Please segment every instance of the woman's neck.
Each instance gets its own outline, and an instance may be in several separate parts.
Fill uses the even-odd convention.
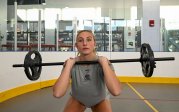
[[[80,61],[90,61],[98,59],[97,58],[97,57],[96,53],[90,53],[92,54],[84,55],[80,55],[79,58]]]

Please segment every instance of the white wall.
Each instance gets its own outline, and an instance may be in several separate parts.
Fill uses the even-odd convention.
[[[48,80],[57,78],[58,77],[61,70],[62,66],[46,66],[42,68],[42,70],[41,77],[36,81],[32,81],[28,80],[24,72],[24,68],[13,68],[12,65],[15,64],[22,64],[24,60],[24,58],[27,52],[0,52],[0,92],[20,86],[27,84],[33,83],[35,82]],[[178,70],[179,64],[179,53],[163,52],[156,52],[155,55],[157,57],[175,57],[176,61],[164,62],[157,62],[157,67],[154,72],[153,77],[179,77],[179,68]],[[143,77],[142,71],[140,63],[114,63],[115,71],[116,69],[116,74],[120,76],[136,76]],[[72,57],[75,56],[75,52],[41,52],[42,58],[44,63],[51,62],[64,62],[68,57]],[[99,55],[102,55],[107,57],[110,59],[122,59],[139,58],[140,56],[141,55],[137,52],[111,52],[113,53],[107,52],[100,52]]]
[[[179,68],[178,70],[179,62],[178,64],[179,58],[179,53],[169,52],[155,52],[154,54],[156,58],[159,57],[175,57],[175,61],[157,61],[156,64],[157,67],[154,70],[153,76],[151,77],[179,77]],[[122,76],[136,76],[143,77],[143,75],[141,65],[140,63],[135,63],[135,62],[133,63],[120,63],[114,64],[117,75]],[[112,59],[129,59],[138,58],[140,57],[140,53],[134,52],[125,52],[121,53],[117,52],[115,52],[111,54]]]
[[[161,51],[160,46],[161,46],[160,29],[160,0],[143,0],[143,6],[142,4],[143,9],[142,24],[141,39],[141,43],[149,43],[151,46],[154,52],[155,51]],[[152,27],[149,26],[149,20],[154,20],[154,26]]]

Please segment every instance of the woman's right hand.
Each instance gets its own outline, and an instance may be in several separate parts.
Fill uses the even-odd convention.
[[[76,57],[74,58],[70,57],[70,58],[66,60],[63,66],[65,66],[63,67],[67,66],[72,68],[76,61]]]

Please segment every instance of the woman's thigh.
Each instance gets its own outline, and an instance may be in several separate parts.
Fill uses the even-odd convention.
[[[64,112],[84,112],[86,108],[84,105],[83,105],[78,101],[74,98],[72,97],[70,97],[64,109]]]
[[[112,110],[110,102],[108,99],[106,99],[100,102],[100,103],[96,105],[91,108],[93,112],[112,112]]]

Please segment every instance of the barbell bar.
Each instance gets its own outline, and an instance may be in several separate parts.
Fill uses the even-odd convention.
[[[122,59],[108,60],[112,63],[117,63],[134,62],[140,62],[142,67],[142,71],[145,77],[151,77],[153,73],[154,69],[155,67],[156,69],[156,62],[154,61],[168,61],[175,60],[175,58],[173,57],[162,57],[154,58],[154,55],[152,50],[149,44],[145,43],[143,43],[141,47],[140,54],[141,57],[136,59]],[[42,63],[42,58],[39,52],[37,51],[29,51],[26,55],[24,60],[24,64],[14,64],[13,67],[24,67],[24,70],[26,75],[28,79],[33,81],[38,79],[40,76],[42,68],[42,66],[50,66],[63,65],[64,63],[65,62],[60,62],[46,63]],[[96,64],[99,62],[97,61],[79,61],[74,64]],[[35,55],[35,57],[33,59],[32,56],[34,53]]]
[[[135,59],[118,59],[108,60],[112,63],[121,63],[134,62],[138,62],[147,61],[147,57],[146,59],[141,59],[137,58]],[[42,66],[53,66],[62,65],[65,63],[63,62],[53,62],[49,63],[36,63],[33,65],[28,65],[31,66],[39,66],[37,67]],[[164,61],[175,60],[174,57],[162,57],[158,58],[154,58],[154,61]],[[96,64],[99,62],[97,61],[79,61],[74,64]],[[13,67],[25,67],[25,65],[23,64],[14,64]]]

